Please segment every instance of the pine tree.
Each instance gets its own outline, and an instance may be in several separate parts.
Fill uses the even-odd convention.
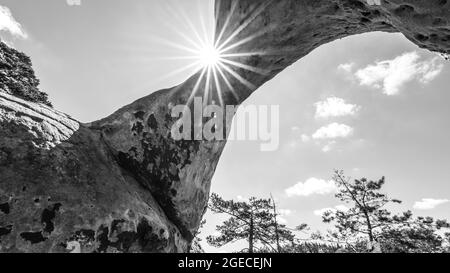
[[[248,202],[236,202],[232,200],[224,200],[216,194],[211,195],[209,209],[215,213],[226,214],[230,218],[216,227],[217,231],[221,234],[218,236],[209,236],[207,239],[208,243],[216,247],[221,247],[227,244],[242,240],[248,241],[248,247],[240,252],[247,252],[251,253],[258,252],[278,252],[282,247],[278,248],[277,245],[285,244],[293,241],[294,236],[290,230],[284,225],[277,224],[276,215],[274,211],[274,205],[271,199],[258,199],[254,197],[250,198]]]
[[[362,252],[365,244],[368,250],[374,252],[444,252],[445,246],[445,238],[436,233],[441,229],[450,227],[446,220],[436,220],[430,217],[422,217],[414,218],[411,210],[399,215],[394,215],[385,208],[388,204],[400,204],[400,200],[390,198],[380,191],[386,182],[384,177],[376,181],[368,180],[364,178],[352,180],[344,175],[342,171],[336,171],[333,178],[338,188],[337,198],[351,207],[345,210],[326,211],[322,217],[325,223],[335,223],[336,230],[328,233],[326,237],[340,243],[344,242],[348,249],[352,249],[356,252]]]

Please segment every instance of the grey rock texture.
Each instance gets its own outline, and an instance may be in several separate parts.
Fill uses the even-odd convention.
[[[175,141],[170,135],[170,130],[176,119],[171,117],[171,108],[175,105],[187,103],[198,78],[198,73],[179,86],[156,92],[120,109],[109,117],[87,124],[82,124],[43,104],[29,102],[13,96],[7,90],[0,95],[0,252],[186,252],[206,208],[211,180],[226,141]],[[230,84],[237,96],[226,86],[222,87],[224,104],[240,104],[253,92],[287,67],[321,45],[346,36],[373,31],[400,32],[420,47],[443,53],[450,53],[450,4],[445,0],[302,0],[274,0],[270,1],[252,0],[217,0],[216,4],[217,34],[222,44],[228,37],[233,37],[231,44],[242,40],[247,41],[234,47],[231,53],[258,51],[265,55],[238,57],[236,61],[259,68],[262,72],[256,73],[236,67],[236,72],[253,84],[247,86],[230,76]],[[203,95],[204,89],[200,88],[197,95]],[[222,37],[219,32],[226,24]]]
[[[133,176],[120,167],[98,132],[89,129],[69,117],[46,106],[34,104],[9,95],[0,93],[0,207],[0,252],[70,252],[74,251],[89,252],[175,252],[187,251],[187,243],[178,230],[167,218],[164,212],[149,192],[143,189]]]

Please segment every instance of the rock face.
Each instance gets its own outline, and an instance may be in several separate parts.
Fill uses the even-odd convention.
[[[100,134],[87,128],[63,114],[43,105],[36,105],[8,95],[0,93],[0,220],[0,252],[59,252],[72,251],[93,252],[137,251],[154,252],[173,252],[186,251],[187,244],[176,227],[167,218],[164,212],[149,192],[142,189],[133,176],[119,166],[102,139]]]
[[[199,81],[198,73],[179,86],[156,92],[124,107],[105,119],[87,124],[82,124],[45,105],[46,100],[33,100],[0,84],[0,102],[0,252],[186,252],[206,208],[210,187],[210,182],[226,141],[175,141],[171,136],[171,129],[176,120],[171,115],[171,109],[176,105],[188,103],[195,86],[201,86],[196,95],[203,96],[206,79]],[[346,36],[372,31],[401,32],[409,39],[421,47],[443,53],[450,53],[450,4],[445,0],[309,0],[305,1],[291,0],[268,1],[250,0],[230,1],[216,2],[218,36],[221,44],[231,37],[231,44],[243,40],[231,52],[265,52],[265,54],[240,57],[236,61],[264,70],[260,74],[241,68],[233,69],[252,84],[245,84],[233,77],[221,91],[224,104],[235,105],[242,102],[261,85],[275,76],[288,66],[321,45]],[[13,73],[14,65],[2,66],[0,82],[24,80],[22,76]],[[1,46],[0,52],[4,57],[8,50]]]

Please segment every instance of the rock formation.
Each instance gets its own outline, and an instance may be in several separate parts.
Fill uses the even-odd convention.
[[[206,209],[211,179],[226,141],[176,141],[169,135],[176,118],[171,117],[171,107],[188,102],[195,85],[205,86],[205,82],[198,82],[199,74],[194,75],[181,85],[154,93],[120,109],[109,117],[87,124],[82,124],[48,106],[46,97],[37,91],[37,83],[31,70],[19,63],[27,58],[2,45],[0,51],[0,252],[186,252]],[[268,0],[216,0],[217,38],[223,26],[227,26],[221,38],[221,43],[229,37],[236,41],[246,41],[232,49],[236,52],[259,51],[267,54],[238,57],[238,61],[261,69],[262,73],[257,73],[241,68],[234,68],[250,85],[230,76],[230,85],[223,85],[223,104],[234,105],[242,102],[259,87],[290,65],[321,45],[346,36],[373,31],[400,32],[420,47],[446,54],[450,53],[450,3],[446,0]],[[14,71],[27,71],[28,77]],[[197,95],[202,96],[204,90],[200,88]]]

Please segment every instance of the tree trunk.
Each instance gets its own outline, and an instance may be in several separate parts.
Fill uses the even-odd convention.
[[[372,245],[374,241],[373,230],[369,215],[368,214],[365,210],[364,213],[366,220],[367,227],[369,240],[370,244]]]
[[[275,232],[276,239],[277,251],[279,253],[281,253],[281,248],[279,238],[279,234],[277,218],[277,214],[276,205],[275,201],[272,196],[271,196],[273,203],[274,216]]]
[[[253,216],[251,216],[250,221],[249,238],[249,253],[253,253],[254,251],[254,223]]]
[[[211,179],[226,142],[201,140],[174,141],[169,130],[177,120],[170,115],[174,105],[187,104],[197,83],[203,88],[206,79],[198,81],[198,73],[179,86],[156,92],[122,108],[105,119],[87,124],[80,123],[46,105],[33,103],[14,97],[0,84],[0,203],[5,209],[0,211],[0,252],[66,252],[71,251],[92,252],[185,252],[191,241],[206,209]],[[252,84],[244,84],[238,79],[230,76],[230,85],[222,90],[224,105],[238,105],[260,86],[271,79],[287,67],[321,45],[346,36],[373,31],[402,32],[409,39],[421,47],[450,54],[449,23],[450,5],[447,1],[411,0],[398,0],[382,1],[382,6],[374,5],[362,0],[314,0],[306,1],[290,0],[268,1],[241,0],[239,1],[217,1],[216,7],[218,32],[225,26],[221,42],[232,36],[232,43],[253,37],[233,48],[233,52],[266,52],[266,55],[238,57],[234,61],[264,70],[266,73],[256,73],[238,67],[233,70]],[[196,94],[203,97],[205,91],[201,87]],[[11,67],[2,65],[0,69],[9,71]],[[4,52],[0,52],[0,58],[3,63]],[[217,94],[216,90],[211,90],[210,94]]]

